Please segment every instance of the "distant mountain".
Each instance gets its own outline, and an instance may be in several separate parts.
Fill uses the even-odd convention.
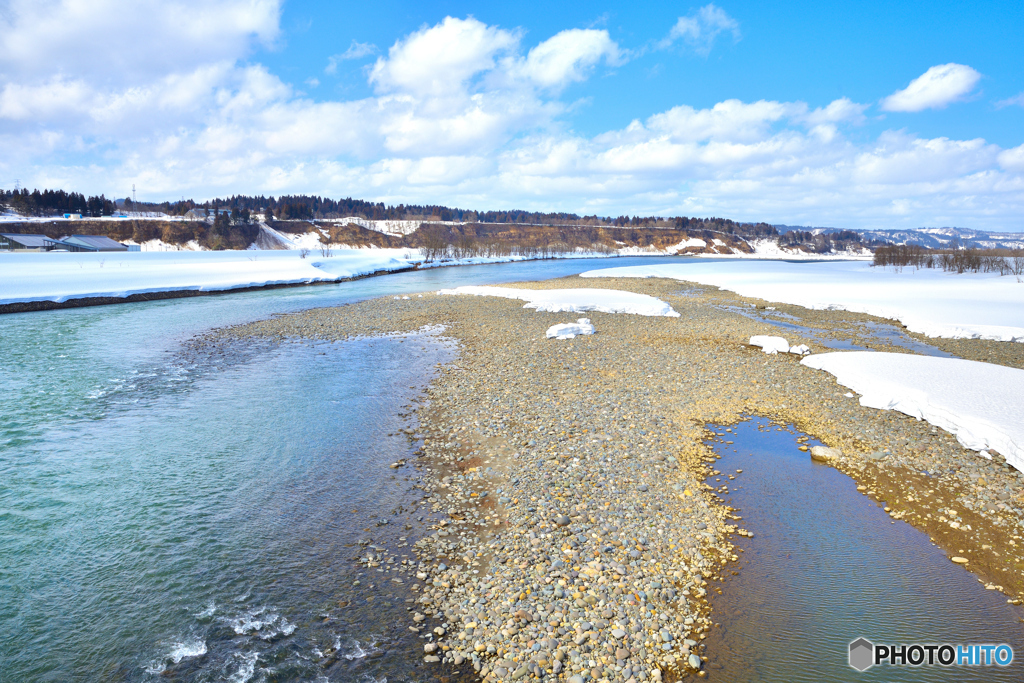
[[[1024,233],[989,232],[957,227],[942,227],[940,228],[929,228],[882,230],[852,229],[859,233],[865,241],[877,240],[894,244],[914,244],[932,248],[946,248],[956,241],[962,246],[986,249],[999,248],[1024,248]],[[841,232],[841,228],[775,225],[776,230],[783,234],[792,231],[804,231],[816,234],[826,234]]]

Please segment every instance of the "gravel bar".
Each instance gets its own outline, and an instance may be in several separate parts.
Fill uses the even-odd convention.
[[[338,340],[366,335],[425,330],[457,341],[459,360],[440,369],[419,410],[418,456],[389,466],[410,471],[424,497],[414,504],[435,524],[415,545],[419,561],[403,567],[416,597],[410,608],[410,627],[424,640],[423,661],[445,676],[470,673],[483,680],[656,681],[703,675],[704,641],[715,624],[706,599],[708,582],[724,577],[737,559],[731,537],[749,532],[704,480],[715,470],[707,424],[728,425],[752,414],[791,424],[830,446],[813,454],[856,479],[864,495],[886,503],[888,513],[922,529],[984,583],[1018,603],[1023,590],[1022,526],[1024,477],[997,455],[990,461],[962,448],[951,435],[901,414],[862,407],[829,375],[800,365],[797,355],[769,356],[746,343],[752,335],[777,333],[776,327],[727,310],[731,306],[765,305],[762,301],[668,280],[622,279],[601,285],[661,297],[682,314],[679,319],[587,312],[598,333],[569,340],[547,340],[545,330],[579,315],[535,312],[510,299],[425,293],[285,315],[211,333],[194,343],[220,345],[227,338]],[[805,326],[835,339],[861,335],[864,322],[888,323],[862,314],[784,307]],[[1022,367],[1024,345],[928,339],[959,356]],[[543,289],[595,286],[592,280],[569,278],[508,286]],[[815,351],[814,340],[788,335],[791,344],[806,343]],[[360,560],[372,567],[386,561],[378,554]],[[857,343],[902,352],[860,336]]]

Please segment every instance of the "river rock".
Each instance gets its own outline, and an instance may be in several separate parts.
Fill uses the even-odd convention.
[[[838,449],[822,446],[814,446],[810,448],[810,456],[812,460],[824,462],[841,457],[842,452]]]

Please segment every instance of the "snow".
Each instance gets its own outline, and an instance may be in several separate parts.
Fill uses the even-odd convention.
[[[761,347],[764,353],[773,355],[779,353],[789,353],[790,347],[787,340],[781,337],[764,335],[757,335],[751,337],[749,341],[750,345]]]
[[[1024,342],[1024,285],[1012,277],[995,274],[948,273],[934,269],[905,269],[900,272],[872,267],[869,263],[845,261],[794,263],[769,261],[733,260],[614,268],[584,272],[581,277],[661,277],[715,286],[745,296],[817,309],[841,309],[897,320],[910,330],[930,337],[969,338]]]
[[[748,245],[753,249],[753,253],[729,252],[695,254],[701,258],[714,259],[727,258],[731,259],[736,258],[752,260],[778,260],[782,259],[804,261],[841,260],[871,260],[873,256],[870,250],[863,248],[852,251],[818,254],[806,252],[796,248],[784,248],[779,246],[776,240],[772,239],[747,240]],[[717,239],[712,242],[719,247],[726,246],[723,241]]]
[[[798,355],[804,355],[810,352],[809,346],[803,344],[791,347],[786,339],[778,336],[760,335],[750,337],[749,344],[753,346],[761,347],[764,353],[774,355],[778,353],[790,353]]]
[[[654,297],[636,293],[617,290],[583,288],[579,289],[560,289],[538,290],[483,286],[463,286],[458,288],[439,290],[438,295],[466,295],[491,296],[528,301],[524,307],[549,312],[584,312],[593,311],[609,313],[624,313],[649,316],[680,317],[669,304]]]
[[[565,323],[552,326],[546,331],[546,337],[561,340],[565,340],[572,339],[579,335],[590,335],[594,334],[596,330],[588,318],[579,318],[576,323]]]
[[[965,447],[979,451],[992,449],[1002,454],[1013,467],[1024,472],[1024,370],[968,360],[889,353],[863,352],[842,352],[812,355],[803,359],[801,364],[833,374],[840,384],[861,394],[860,405],[887,410],[895,410],[928,422],[954,434]]]
[[[681,241],[677,244],[670,247],[666,248],[665,252],[669,254],[674,254],[685,249],[692,247],[702,248],[706,247],[706,243],[704,240],[697,238],[691,238]]]
[[[405,256],[409,250],[395,249],[335,250],[331,258],[323,258],[313,252],[304,259],[299,251],[198,251],[79,253],[17,253],[0,254],[0,304],[39,301],[63,302],[70,299],[93,297],[126,297],[134,294],[182,290],[215,291],[267,285],[335,281],[367,274],[409,268],[412,264]]]
[[[388,219],[382,220],[373,220],[355,216],[338,219],[331,219],[323,221],[344,224],[354,224],[374,231],[397,236],[408,235],[415,231],[422,225],[462,225],[462,223],[450,221],[399,220]]]

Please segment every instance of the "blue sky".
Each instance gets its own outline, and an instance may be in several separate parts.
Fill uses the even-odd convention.
[[[0,187],[28,184],[123,196],[134,182],[144,198],[209,197],[234,193],[306,193],[479,208],[521,208],[607,214],[713,215],[778,223],[883,228],[945,225],[1024,231],[1024,3],[829,3],[601,4],[422,2],[341,3],[263,0],[140,0],[136,3],[8,0],[0,15],[0,122]]]

